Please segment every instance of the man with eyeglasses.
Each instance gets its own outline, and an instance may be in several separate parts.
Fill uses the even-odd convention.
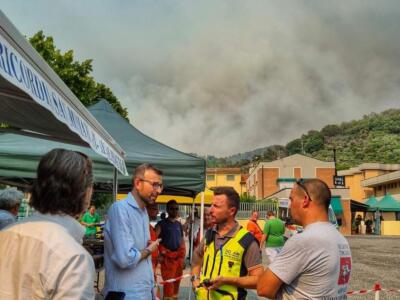
[[[346,293],[351,270],[351,254],[348,242],[329,221],[328,212],[331,196],[330,188],[322,181],[317,178],[304,181],[297,181],[290,193],[290,207],[292,217],[296,223],[304,227],[304,231],[291,237],[286,243],[282,250],[260,277],[257,286],[258,295],[270,298],[285,299],[346,299]]]
[[[157,235],[161,240],[159,248],[159,259],[162,278],[164,281],[182,276],[183,272],[183,267],[186,251],[183,235],[183,229],[182,225],[177,218],[179,215],[179,208],[176,200],[169,200],[166,209],[169,216],[165,219],[160,221],[156,226],[156,231]],[[165,300],[178,299],[180,282],[179,280],[172,283],[165,283],[163,289],[163,299]]]
[[[103,293],[106,295],[111,292],[121,292],[125,294],[125,300],[151,300],[155,299],[153,288],[155,284],[152,266],[151,253],[157,250],[160,239],[151,242],[149,227],[149,218],[146,210],[146,206],[153,204],[158,196],[162,191],[163,186],[162,181],[162,171],[149,164],[142,164],[135,169],[132,181],[133,188],[126,198],[113,204],[109,209],[107,215],[108,216],[104,231],[104,238],[105,252],[104,256],[105,270],[105,285]]]

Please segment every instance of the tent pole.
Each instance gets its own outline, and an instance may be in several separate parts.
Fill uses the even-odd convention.
[[[113,199],[115,203],[117,201],[118,187],[118,173],[116,168],[114,166],[113,171],[114,171],[113,178]]]
[[[194,225],[194,217],[195,201],[195,197],[193,197],[193,202],[192,206],[191,219],[192,220],[191,225],[191,237],[190,243],[189,256],[190,260],[189,261],[189,265],[192,266],[193,249],[194,237],[194,229],[193,231]],[[189,296],[188,300],[192,300],[191,299],[192,290],[190,286],[189,291]]]
[[[190,260],[189,264],[191,265],[192,258],[193,254],[194,234],[194,216],[195,202],[195,198],[193,198],[192,210],[191,215],[191,235],[189,255]]]
[[[204,225],[204,202],[205,194],[203,190],[201,197],[201,201],[200,216],[200,241],[204,235],[203,231]]]

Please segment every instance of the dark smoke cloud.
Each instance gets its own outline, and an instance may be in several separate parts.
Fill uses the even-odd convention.
[[[262,1],[144,1],[122,6],[116,2],[93,6],[94,2],[75,4],[64,2],[53,4],[57,20],[39,18],[39,14],[25,15],[38,29],[43,28],[67,49],[73,48],[82,57],[94,58],[95,78],[110,85],[129,111],[131,122],[145,133],[171,146],[187,152],[218,155],[227,155],[277,143],[284,144],[311,129],[319,129],[325,125],[358,118],[365,114],[399,106],[400,82],[400,33],[400,6],[397,1],[296,1],[273,3]],[[9,9],[17,21],[13,20],[19,28],[18,9]],[[69,23],[69,32],[64,30]]]

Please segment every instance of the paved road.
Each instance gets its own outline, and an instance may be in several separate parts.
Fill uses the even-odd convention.
[[[385,288],[395,288],[400,289],[400,237],[352,236],[348,238],[350,245],[353,259],[352,272],[349,290],[371,289],[377,281]],[[180,299],[188,300],[189,282],[183,282]],[[349,300],[361,300],[374,299],[374,294],[349,297]],[[400,293],[382,294],[381,299],[400,299]],[[249,300],[258,299],[266,299],[264,298],[257,298],[254,293],[250,293]]]
[[[400,289],[400,237],[353,236],[348,237],[351,248],[353,260],[352,273],[350,281],[350,290],[358,290],[364,288],[369,289],[373,286],[375,282],[379,282],[384,288],[395,288]],[[398,294],[398,299],[400,299],[400,294]]]

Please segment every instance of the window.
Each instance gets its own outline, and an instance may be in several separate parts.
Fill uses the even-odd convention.
[[[226,180],[229,181],[234,181],[235,179],[235,175],[226,175]]]
[[[207,181],[214,181],[215,179],[215,175],[207,175]]]

